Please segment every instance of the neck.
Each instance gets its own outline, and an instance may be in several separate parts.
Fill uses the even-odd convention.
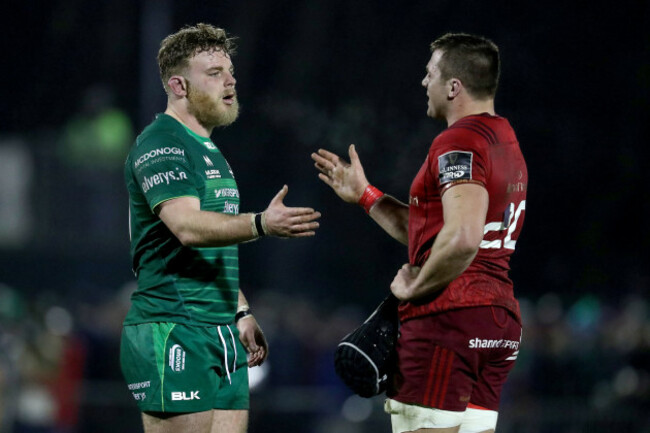
[[[204,126],[192,115],[185,108],[169,102],[164,113],[172,117],[198,135],[205,137],[210,137],[213,128],[207,128]]]
[[[459,101],[451,107],[446,117],[447,125],[450,126],[457,121],[462,118],[470,115],[474,115],[483,113],[487,113],[491,115],[495,115],[494,104],[494,99],[478,100],[464,99],[466,100]]]

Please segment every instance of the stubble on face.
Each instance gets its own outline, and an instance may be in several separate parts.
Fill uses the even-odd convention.
[[[188,112],[196,118],[199,123],[208,129],[216,127],[224,127],[230,125],[237,119],[239,112],[239,106],[237,98],[233,97],[231,106],[224,104],[221,99],[224,96],[220,94],[218,98],[213,97],[209,94],[196,89],[187,81]]]

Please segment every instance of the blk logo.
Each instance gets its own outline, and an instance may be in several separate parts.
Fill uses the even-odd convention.
[[[190,391],[189,394],[185,392],[173,392],[171,393],[171,397],[173,401],[183,401],[196,400],[200,400],[199,393],[199,391]]]

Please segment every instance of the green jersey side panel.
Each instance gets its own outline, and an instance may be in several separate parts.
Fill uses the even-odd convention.
[[[197,136],[170,116],[160,114],[138,137],[126,161],[125,180],[129,194],[131,249],[133,268],[138,280],[138,287],[132,298],[132,305],[124,323],[169,322],[199,325],[227,324],[232,322],[237,307],[239,283],[238,249],[236,245],[217,248],[193,248],[183,246],[153,211],[158,204],[170,199],[187,196],[199,198],[202,210],[231,214],[239,214],[239,193],[232,170],[219,150],[209,138]]]

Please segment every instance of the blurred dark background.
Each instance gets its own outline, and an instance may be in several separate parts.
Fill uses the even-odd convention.
[[[120,327],[134,283],[129,256],[127,196],[122,178],[123,160],[135,136],[166,104],[155,61],[160,39],[184,25],[208,21],[239,37],[235,67],[242,110],[238,122],[212,136],[233,167],[242,197],[242,211],[262,211],[284,183],[289,184],[288,205],[310,205],[324,213],[316,238],[290,241],[266,239],[241,246],[241,284],[272,344],[268,366],[254,372],[250,432],[390,432],[389,418],[381,412],[382,398],[365,400],[351,396],[334,375],[331,355],[339,339],[362,320],[384,296],[397,269],[406,261],[406,249],[389,238],[358,208],[342,202],[317,178],[309,154],[321,147],[345,154],[350,143],[355,143],[371,183],[403,200],[431,142],[445,126],[426,117],[426,95],[421,85],[431,41],[448,30],[485,34],[500,46],[503,71],[495,107],[513,124],[528,162],[530,182],[525,226],[512,262],[516,293],[521,301],[525,324],[521,356],[505,390],[499,432],[650,432],[650,330],[647,214],[650,210],[645,182],[650,134],[650,3],[645,0],[606,2],[405,1],[401,2],[280,0],[199,1],[149,0],[54,0],[37,4],[7,0],[3,6],[3,95],[0,105],[0,432],[141,432],[138,411],[121,378],[118,360]]]

